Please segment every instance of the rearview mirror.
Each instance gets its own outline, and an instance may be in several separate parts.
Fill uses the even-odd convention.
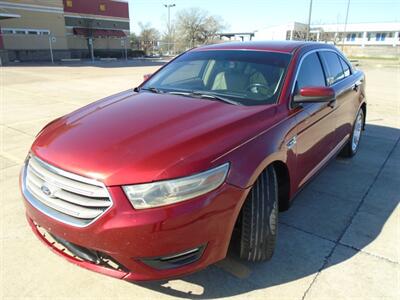
[[[305,103],[326,102],[330,102],[334,100],[335,100],[335,92],[333,88],[329,87],[304,87],[300,89],[300,92],[293,97],[293,101],[297,103]]]
[[[146,81],[153,75],[151,74],[145,74],[143,77],[144,81]]]

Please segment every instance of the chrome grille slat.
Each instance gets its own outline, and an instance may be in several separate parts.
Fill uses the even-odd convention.
[[[65,189],[76,193],[83,194],[90,197],[107,197],[107,193],[103,188],[99,186],[95,186],[77,181],[64,177],[52,172],[44,167],[42,163],[40,163],[34,158],[30,160],[28,168],[35,172],[35,174],[43,180],[47,182],[52,183]]]
[[[44,182],[43,179],[42,179],[39,177],[33,172],[31,172],[28,168],[28,171],[27,171],[29,175],[28,177],[28,181],[36,185],[40,188]]]
[[[48,206],[61,212],[78,218],[87,219],[91,219],[96,217],[103,211],[99,210],[87,209],[87,208],[79,206],[73,204],[62,200],[58,198],[53,198],[42,195],[41,190],[35,186],[28,186],[29,191],[39,200]]]
[[[109,207],[110,203],[109,202],[106,198],[102,199],[94,199],[87,197],[83,197],[76,194],[74,194],[64,190],[59,190],[53,195],[56,197],[74,204],[90,207]],[[34,175],[34,173],[30,173],[29,168],[28,170],[28,174],[30,175],[27,180],[29,184],[28,183],[28,187],[31,184],[35,185],[39,190],[42,185],[44,181]]]
[[[109,200],[105,199],[95,199],[84,197],[62,190],[61,190],[55,194],[56,197],[75,204],[88,207],[104,207],[106,208],[110,206],[110,204]]]
[[[27,161],[22,173],[23,185],[23,192],[29,202],[39,210],[51,217],[65,223],[80,227],[86,226],[96,219],[112,206],[112,201],[105,186],[100,182],[93,179],[86,178],[51,166],[35,157],[31,156]]]

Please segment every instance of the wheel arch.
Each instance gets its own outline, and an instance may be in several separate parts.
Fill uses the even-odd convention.
[[[290,206],[290,178],[289,169],[287,165],[282,160],[276,160],[269,163],[264,167],[261,171],[257,172],[256,178],[251,187],[252,188],[256,181],[269,167],[273,168],[276,174],[278,190],[278,203],[279,211],[283,211],[287,210]],[[240,230],[241,226],[243,209],[245,204],[249,199],[247,195],[239,209],[235,219],[234,226],[232,229],[230,244],[231,246],[233,241],[237,243],[238,234],[238,230]],[[232,246],[237,248],[237,245]]]
[[[268,165],[273,167],[276,173],[278,184],[278,196],[279,210],[281,211],[285,211],[289,209],[290,205],[290,175],[289,170],[287,166],[283,161],[279,161],[277,160]]]
[[[360,107],[361,110],[362,108],[364,116],[364,120],[362,121],[364,121],[364,125],[363,129],[365,130],[366,119],[367,111],[367,107],[366,102],[363,102]]]
[[[266,171],[268,167],[272,166],[275,170],[278,183],[278,202],[280,211],[285,211],[289,209],[291,201],[290,200],[291,183],[290,178],[290,173],[289,168],[285,162],[281,160],[276,159],[269,162],[260,170],[259,168],[253,175],[251,185],[252,187],[256,181],[262,173]]]

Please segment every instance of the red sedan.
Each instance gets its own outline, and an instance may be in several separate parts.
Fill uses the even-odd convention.
[[[179,276],[199,270],[224,258],[231,242],[241,258],[251,261],[269,260],[273,255],[278,223],[278,210],[287,210],[296,194],[329,160],[339,154],[350,157],[357,153],[366,113],[364,73],[353,68],[344,55],[333,46],[317,43],[295,42],[251,42],[247,43],[228,43],[197,48],[184,53],[160,69],[137,88],[105,98],[51,122],[37,135],[21,173],[21,188],[25,201],[28,222],[39,238],[55,251],[70,261],[83,267],[125,280],[152,280]]]

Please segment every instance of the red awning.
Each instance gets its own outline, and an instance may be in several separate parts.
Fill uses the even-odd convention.
[[[73,28],[73,31],[75,35],[82,35],[87,37],[91,36],[96,37],[126,37],[126,34],[121,30],[112,30],[98,29],[78,28]]]

